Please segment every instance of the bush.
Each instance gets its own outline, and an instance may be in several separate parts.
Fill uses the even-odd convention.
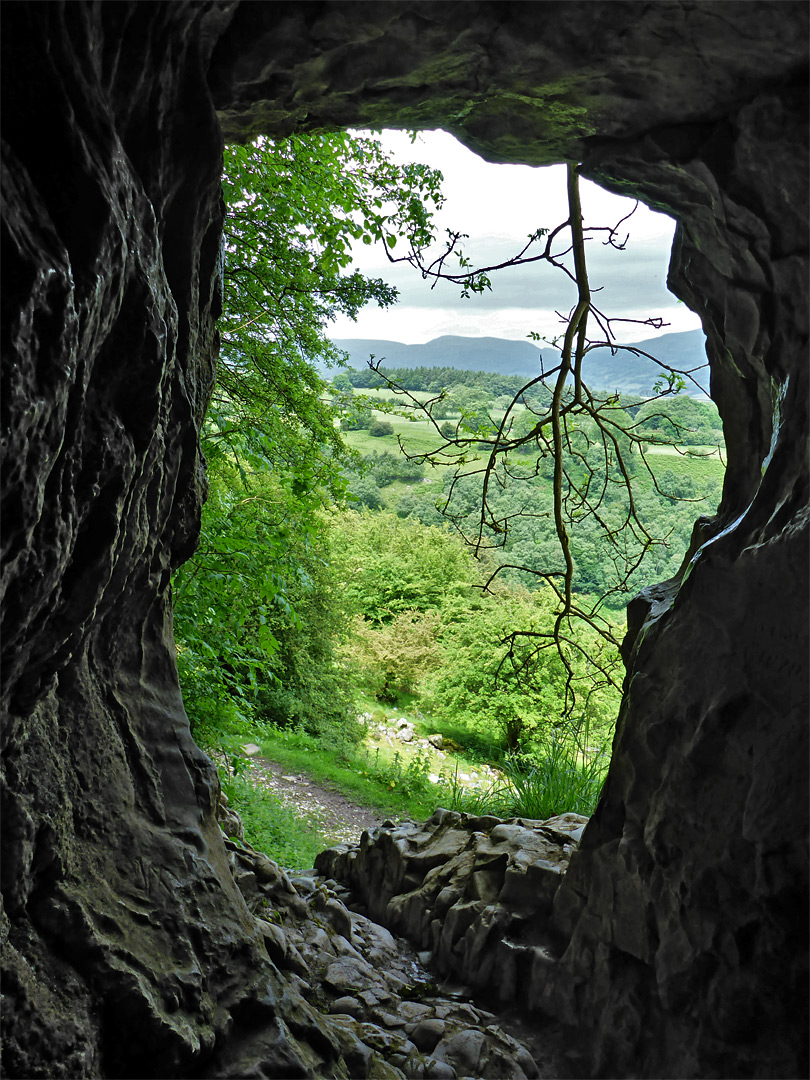
[[[332,386],[334,390],[344,392],[350,394],[354,394],[354,388],[348,374],[344,372],[341,372],[334,375],[332,379]]]
[[[378,488],[372,479],[368,477],[355,477],[349,481],[348,492],[363,506],[372,510],[381,510],[384,504]]]
[[[341,417],[341,430],[361,430],[368,427],[373,422],[372,417],[372,409],[358,405],[354,405],[347,409]]]
[[[389,422],[380,420],[373,420],[370,424],[368,428],[369,435],[376,437],[381,437],[393,435],[393,427]]]
[[[347,659],[362,671],[370,690],[379,701],[395,702],[401,693],[415,691],[422,675],[438,665],[440,657],[437,639],[440,617],[438,610],[421,612],[409,610],[397,614],[389,623],[375,626],[361,615],[356,616],[350,641],[345,648]]]

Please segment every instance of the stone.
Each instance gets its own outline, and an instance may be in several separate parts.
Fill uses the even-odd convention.
[[[324,976],[326,983],[339,993],[355,992],[374,986],[376,981],[373,968],[361,961],[357,961],[347,958],[341,958],[328,966]]]
[[[354,996],[346,995],[338,998],[332,1001],[329,1006],[329,1012],[332,1014],[340,1013],[350,1015],[359,1019],[365,1015],[365,1010],[362,1004]]]
[[[470,1029],[465,1029],[441,1040],[433,1051],[433,1056],[436,1060],[448,1062],[456,1069],[457,1074],[464,1075],[477,1075],[480,1061],[486,1040],[485,1034],[481,1031]]]
[[[370,900],[393,892],[382,916],[393,931],[407,935],[436,965],[441,974],[453,976],[508,1003],[518,995],[524,1003],[533,1004],[522,976],[531,972],[535,953],[519,942],[525,926],[533,925],[533,948],[538,948],[563,874],[577,845],[574,836],[583,829],[586,820],[575,814],[540,822],[517,819],[505,822],[492,816],[475,816],[437,811],[429,821],[407,830],[381,827],[353,852],[345,848],[320,854],[318,864],[323,873],[337,875],[344,872],[354,895]],[[395,837],[407,835],[408,844],[398,843]],[[543,991],[539,982],[536,990],[539,999]]]
[[[432,1052],[444,1035],[447,1026],[444,1021],[436,1018],[430,1018],[420,1021],[410,1035],[412,1042],[422,1051],[428,1053]]]
[[[257,921],[263,935],[268,954],[273,962],[284,968],[288,952],[288,943],[283,930],[278,926],[261,919]]]
[[[255,756],[261,753],[261,749],[256,743],[247,743],[240,747],[244,755],[250,757]]]
[[[425,1066],[425,1076],[433,1080],[454,1080],[458,1075],[453,1067],[444,1061],[431,1058],[428,1058]]]

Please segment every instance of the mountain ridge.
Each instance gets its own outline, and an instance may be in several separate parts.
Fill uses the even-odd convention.
[[[411,345],[385,339],[335,339],[333,343],[348,354],[350,367],[361,370],[372,356],[385,367],[394,370],[405,367],[444,367],[534,378],[541,372],[541,362],[550,362],[551,346],[544,350],[527,341],[492,337],[469,338],[458,335],[443,335],[426,343]],[[609,348],[599,348],[588,354],[584,363],[585,378],[594,389],[650,395],[654,382],[667,372],[653,361],[622,351],[613,356]],[[662,363],[674,368],[691,369],[706,365],[705,338],[702,329],[665,334],[626,345],[656,357]],[[695,374],[703,392],[688,382],[687,393],[701,398],[708,390],[708,367]]]

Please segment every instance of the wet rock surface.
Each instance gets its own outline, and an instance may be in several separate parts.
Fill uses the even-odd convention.
[[[336,1075],[341,1045],[289,991],[267,951],[285,949],[247,908],[256,868],[242,864],[238,888],[216,819],[217,773],[191,741],[173,660],[170,572],[194,551],[206,484],[196,437],[213,379],[218,314],[220,119],[229,138],[335,125],[445,126],[495,161],[582,161],[585,175],[670,213],[679,221],[669,279],[672,290],[700,314],[728,451],[727,478],[718,517],[698,522],[683,573],[631,602],[626,689],[606,789],[553,899],[549,925],[558,949],[540,1005],[571,1027],[594,1075],[794,1076],[807,1074],[808,558],[807,6],[802,3],[385,3],[7,3],[2,6],[3,148],[2,476],[3,626],[2,735],[3,1047],[5,1075],[26,1077],[177,1076],[241,1068],[255,1049],[254,1075]],[[451,1044],[461,1066],[476,1059],[476,1037]]]

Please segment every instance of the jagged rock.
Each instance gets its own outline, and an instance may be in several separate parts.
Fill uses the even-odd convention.
[[[475,817],[440,809],[424,824],[407,823],[364,833],[359,845],[343,845],[319,854],[315,867],[325,875],[344,880],[372,916],[430,953],[440,974],[451,975],[508,1003],[519,995],[523,1005],[536,1006],[546,984],[532,977],[539,956],[542,970],[551,964],[553,932],[550,926],[553,900],[588,819],[569,813],[542,822],[517,819],[507,822],[491,816]]]
[[[240,816],[236,811],[229,807],[227,797],[224,792],[220,791],[217,809],[217,817],[223,833],[227,837],[239,840],[244,840],[244,826]]]
[[[430,973],[422,969],[414,952],[381,926],[345,907],[335,896],[327,877],[302,876],[308,901],[304,906],[291,878],[272,861],[246,844],[231,844],[232,866],[251,910],[263,911],[274,920],[258,919],[269,955],[287,979],[283,995],[274,995],[285,1003],[284,1022],[296,1033],[303,1023],[309,1044],[319,1045],[322,1057],[336,1062],[339,1054],[352,1076],[417,1077],[431,1075],[438,1061],[462,1075],[471,1072],[470,1062],[476,1053],[486,1076],[537,1076],[537,1066],[527,1048],[493,1024],[491,1012],[434,992]],[[242,1058],[227,1058],[232,1069],[239,1062],[250,1064],[266,1048],[263,1039]],[[305,988],[294,977],[308,976]],[[323,921],[326,911],[334,917]],[[252,1008],[261,1011],[260,1000]]]
[[[219,825],[216,770],[191,740],[172,655],[170,573],[195,550],[206,483],[197,437],[214,377],[221,213],[219,117],[228,138],[353,126],[445,127],[494,161],[581,161],[586,175],[678,218],[669,286],[701,316],[729,457],[718,517],[698,522],[682,574],[633,600],[628,615],[626,691],[606,788],[553,902],[557,954],[533,953],[530,990],[547,1013],[575,1026],[585,1073],[604,1075],[804,1075],[807,1071],[807,402],[807,5],[758,2],[505,4],[482,2],[132,4],[2,4],[4,131],[2,794],[3,1065],[6,1076],[345,1075],[352,1050],[284,990],[305,977],[274,967],[258,921],[263,882],[247,866],[238,889]],[[425,882],[430,866],[414,863],[412,881],[385,880],[391,896]],[[259,1030],[254,1021],[271,987],[280,1013]],[[480,891],[491,891],[494,869],[480,877]],[[289,937],[287,957],[307,968]]]

